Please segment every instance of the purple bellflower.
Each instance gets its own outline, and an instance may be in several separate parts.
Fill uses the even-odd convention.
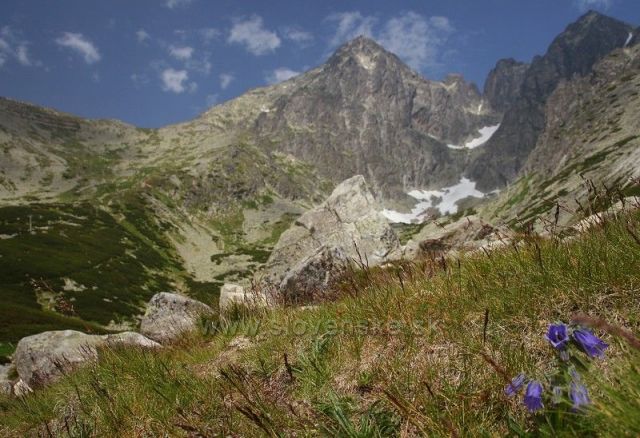
[[[583,351],[593,358],[600,357],[604,354],[604,350],[609,346],[607,344],[588,330],[586,329],[577,329],[573,331],[573,337],[574,341],[578,344]]]
[[[543,407],[542,400],[542,396],[543,388],[541,383],[537,381],[533,380],[527,386],[524,398],[524,403],[530,412],[535,412]]]
[[[515,395],[519,391],[523,385],[526,378],[526,376],[522,373],[517,376],[513,378],[511,382],[505,387],[504,392],[507,397],[511,397]]]
[[[590,397],[589,399],[587,388],[583,385],[572,381],[569,393],[571,399],[573,403],[573,409],[577,411],[580,407],[585,406],[590,404]]]
[[[566,346],[569,341],[568,331],[566,325],[561,323],[562,324],[551,324],[548,329],[548,333],[546,334],[546,338],[555,349],[559,350],[563,350]]]

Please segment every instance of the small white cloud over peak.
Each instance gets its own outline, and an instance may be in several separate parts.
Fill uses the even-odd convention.
[[[607,10],[613,5],[613,0],[574,0],[574,4],[580,11],[584,12],[588,10],[593,9]]]
[[[189,82],[189,73],[185,70],[176,70],[172,68],[168,68],[161,72],[162,89],[165,91],[180,94],[184,92],[194,92],[197,88],[197,84],[194,82]]]
[[[264,55],[273,52],[281,45],[281,41],[276,33],[265,28],[262,17],[254,15],[247,19],[235,19],[228,38],[228,43],[235,43],[244,46],[247,51],[257,56]]]
[[[300,72],[291,69],[286,67],[283,67],[275,69],[266,75],[265,80],[270,84],[276,84],[285,81],[294,77],[300,74]]]
[[[314,39],[314,36],[309,32],[303,30],[297,27],[286,27],[282,29],[282,34],[284,38],[293,42],[297,44],[302,47],[310,46]]]
[[[385,25],[378,38],[379,42],[388,50],[396,54],[407,62],[413,69],[420,70],[437,65],[440,50],[454,30],[448,19],[444,17],[436,16],[428,18],[414,12],[408,12],[401,15],[391,18]]]
[[[360,36],[373,37],[373,29],[377,21],[376,17],[364,16],[358,11],[352,11],[350,12],[335,13],[328,16],[325,20],[336,24],[336,28],[334,34],[330,41],[330,47],[335,47],[345,42]]]
[[[173,46],[169,46],[169,54],[174,58],[178,60],[186,61],[192,58],[194,51],[193,47],[185,46],[175,46],[171,45]]]
[[[439,61],[448,39],[456,31],[447,17],[439,16],[430,17],[410,11],[401,13],[383,22],[372,16],[366,16],[356,10],[350,12],[336,13],[329,16],[325,19],[334,24],[335,28],[333,35],[329,42],[329,49],[333,49],[337,46],[361,35],[369,37],[374,39],[388,50],[396,54],[414,69],[421,70],[439,65]]]
[[[223,90],[227,89],[232,82],[233,82],[235,78],[232,74],[226,73],[224,73],[219,75],[220,84],[220,88]]]
[[[64,34],[55,40],[55,41],[59,46],[67,48],[82,56],[84,60],[87,64],[92,64],[101,60],[101,56],[96,46],[88,39],[80,33],[65,32]]]
[[[193,0],[165,0],[164,3],[167,8],[171,9],[175,9],[181,7],[185,7],[193,3]]]
[[[143,29],[139,29],[136,33],[136,38],[139,44],[140,43],[144,43],[150,40],[151,38],[150,34],[145,30]]]

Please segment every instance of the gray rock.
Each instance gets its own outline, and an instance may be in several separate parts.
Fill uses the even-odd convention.
[[[103,342],[102,337],[89,335],[74,330],[66,330],[62,331],[49,331],[26,337],[19,341],[13,358],[20,379],[31,388],[42,386],[53,381],[82,364],[97,359],[97,346]]]
[[[324,292],[349,263],[355,262],[371,266],[378,265],[401,256],[399,240],[384,217],[379,213],[381,208],[374,198],[362,175],[357,175],[341,183],[324,203],[302,215],[286,232],[282,234],[269,259],[263,272],[258,274],[256,282],[265,282],[276,286],[287,301],[304,301]]]
[[[43,386],[70,372],[85,363],[97,360],[98,356],[98,348],[117,345],[131,347],[156,348],[160,345],[137,333],[128,332],[111,335],[91,335],[71,330],[49,331],[26,337],[19,341],[13,358],[19,377],[24,384],[31,388]]]
[[[247,304],[247,296],[244,287],[239,285],[233,284],[224,284],[220,291],[219,305],[221,312],[231,307],[235,304]]]
[[[19,379],[15,384],[13,387],[13,394],[17,397],[22,397],[27,395],[28,394],[33,392],[33,389],[21,379]]]
[[[147,305],[147,310],[141,321],[140,332],[145,336],[161,343],[167,343],[175,340],[185,333],[197,329],[201,321],[201,317],[211,314],[213,314],[213,310],[205,304],[182,295],[171,293],[163,292],[154,295]]]
[[[5,365],[0,365],[0,394],[10,395],[12,392],[12,387],[13,387],[10,375],[13,369],[13,365],[7,364]]]

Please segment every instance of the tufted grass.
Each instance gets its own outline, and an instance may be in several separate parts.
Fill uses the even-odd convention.
[[[536,378],[550,370],[553,353],[543,337],[549,322],[568,321],[578,313],[607,321],[610,325],[628,329],[637,336],[640,331],[640,212],[626,212],[569,241],[522,235],[518,244],[488,253],[469,254],[458,259],[428,260],[356,272],[336,291],[342,298],[310,309],[280,309],[240,312],[155,354],[138,350],[103,351],[100,361],[25,399],[0,401],[0,435],[9,436],[317,436],[375,437],[382,436],[638,436],[640,432],[640,354],[623,338],[601,330],[596,330],[610,345],[605,359],[596,361],[586,377],[594,405],[586,412],[552,420],[548,412],[529,415],[518,400],[503,397],[504,380],[522,371]],[[251,341],[248,348],[240,348],[239,335]]]

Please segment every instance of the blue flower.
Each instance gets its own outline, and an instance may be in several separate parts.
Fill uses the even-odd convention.
[[[609,346],[606,343],[586,329],[577,329],[573,331],[573,338],[583,351],[593,358],[602,356],[604,354],[604,350]]]
[[[548,329],[548,333],[546,334],[546,338],[556,350],[563,350],[568,342],[569,338],[566,324],[551,324]]]
[[[588,394],[587,388],[583,385],[572,381],[569,393],[571,399],[573,403],[573,409],[576,410],[583,406],[590,405],[590,400]]]
[[[524,403],[530,412],[535,412],[543,407],[542,400],[542,396],[543,388],[541,383],[537,381],[533,380],[527,386],[524,398]]]
[[[515,395],[520,389],[524,383],[526,376],[522,373],[517,376],[513,378],[510,384],[506,385],[504,392],[506,396],[511,397]]]

